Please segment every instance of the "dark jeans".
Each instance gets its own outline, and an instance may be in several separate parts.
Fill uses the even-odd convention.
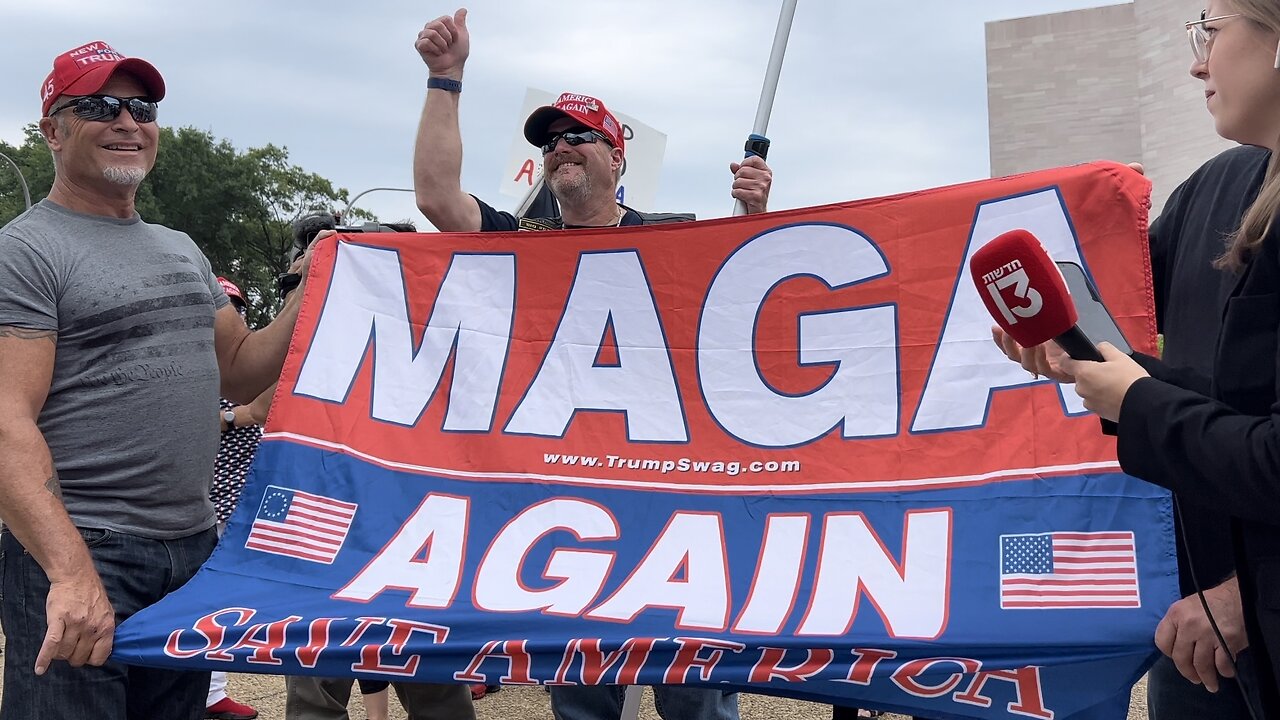
[[[349,720],[347,709],[354,681],[350,678],[322,678],[306,676],[290,676],[285,678],[287,695],[285,716],[287,720]],[[392,682],[391,686],[410,720],[475,720],[475,714],[468,685]]]
[[[738,693],[726,693],[714,688],[672,685],[668,686],[653,686],[655,707],[662,720],[738,720]],[[551,686],[552,708],[555,720],[617,720],[621,715],[624,699],[625,686],[611,685],[590,686]]]
[[[1206,717],[1215,720],[1249,720],[1250,716],[1241,694],[1239,683],[1231,678],[1220,678],[1218,693],[1211,693],[1201,685],[1194,684],[1182,676],[1171,659],[1162,655],[1149,672],[1147,696],[1148,702],[1148,719],[1153,720],[1199,720]],[[1251,671],[1247,661],[1248,656],[1246,651],[1238,659],[1241,673],[1245,674]]]
[[[37,677],[32,669],[47,628],[45,607],[49,584],[46,573],[11,533],[0,531],[0,619],[5,637],[4,692],[0,705],[0,720],[202,720],[209,681],[209,672],[182,672],[129,666],[110,661],[101,667],[73,668],[64,661],[54,661],[44,675]],[[86,529],[80,530],[114,609],[117,624],[183,585],[210,555],[218,539],[213,527],[188,537],[171,540],[153,540],[108,530]]]

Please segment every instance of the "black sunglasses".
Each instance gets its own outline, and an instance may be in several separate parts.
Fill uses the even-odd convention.
[[[558,142],[562,140],[572,147],[585,143],[594,143],[598,140],[603,140],[612,147],[607,137],[598,131],[585,128],[578,128],[553,135],[546,143],[540,147],[544,156],[553,152]]]
[[[129,113],[136,122],[142,124],[150,123],[156,120],[158,109],[157,103],[143,100],[139,98],[123,98],[107,95],[92,95],[74,99],[48,112],[50,117],[63,110],[71,108],[75,116],[88,121],[106,122],[117,118],[123,109],[127,109]]]

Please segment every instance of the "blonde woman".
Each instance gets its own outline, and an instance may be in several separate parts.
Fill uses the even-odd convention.
[[[1098,363],[1071,360],[1054,343],[1023,349],[996,327],[992,335],[1004,352],[1027,369],[1063,382],[1073,382],[1088,408],[1104,419],[1117,423],[1118,455],[1125,472],[1169,488],[1183,498],[1230,514],[1249,648],[1256,670],[1254,682],[1266,718],[1280,718],[1280,495],[1280,392],[1277,388],[1280,359],[1280,224],[1275,221],[1280,208],[1280,59],[1280,0],[1212,0],[1200,19],[1186,24],[1195,57],[1190,73],[1204,84],[1206,102],[1218,133],[1225,138],[1273,151],[1263,186],[1216,265],[1237,278],[1224,314],[1212,377],[1200,377],[1141,355],[1126,356],[1107,344],[1101,348],[1106,361]],[[1231,665],[1235,648],[1216,647],[1208,663]]]

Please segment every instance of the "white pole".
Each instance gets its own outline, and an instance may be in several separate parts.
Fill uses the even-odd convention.
[[[543,187],[544,183],[541,173],[538,176],[525,196],[518,205],[514,214],[518,218],[522,218],[529,209],[535,199]]]
[[[375,187],[363,191],[354,196],[348,203],[343,211],[340,219],[345,225],[348,221],[348,214],[357,201],[362,197],[367,194],[378,191],[416,192],[411,188],[379,187]]]
[[[29,189],[21,169],[11,158],[0,152],[0,159],[4,159],[17,175],[23,193],[25,209],[31,209],[31,203]]]
[[[748,152],[748,156],[752,154],[759,154],[762,158],[767,151],[767,139],[765,138],[794,14],[797,0],[784,0],[778,23],[756,115],[751,137],[748,141],[748,147],[754,142],[758,143],[763,142],[762,152]],[[740,200],[735,200],[733,215],[737,216],[746,214],[746,205]]]

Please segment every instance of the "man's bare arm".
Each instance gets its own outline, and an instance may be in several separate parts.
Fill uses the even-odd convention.
[[[442,89],[430,89],[427,93],[416,137],[413,164],[415,197],[420,210],[437,229],[444,232],[473,232],[480,230],[481,216],[477,202],[461,189],[462,145],[458,113],[460,94]],[[443,16],[426,24],[416,40],[415,47],[428,66],[431,76],[461,81],[469,50],[469,34],[466,27],[466,11],[461,9],[452,16]]]
[[[265,427],[268,417],[274,394],[278,383],[274,383],[260,394],[253,402],[248,405],[249,413],[254,423]]]
[[[301,285],[298,290],[289,294],[280,312],[268,326],[256,331],[249,331],[232,306],[226,305],[215,313],[215,349],[221,376],[221,395],[238,404],[248,404],[279,378],[297,317],[303,294]]]
[[[47,444],[36,424],[51,383],[57,333],[0,325],[0,382],[0,519],[42,567],[51,582],[46,604],[47,632],[36,660],[35,673],[43,674],[52,660],[63,659],[75,666],[104,663],[111,650],[115,615],[84,543],[63,506],[60,486]]]
[[[63,499],[60,482],[55,472],[46,482],[45,487],[48,492],[58,500],[61,505]]]
[[[35,330],[10,326],[0,326],[0,338],[13,338],[23,340],[34,340],[45,339],[56,345],[56,334],[54,331],[42,330]]]

